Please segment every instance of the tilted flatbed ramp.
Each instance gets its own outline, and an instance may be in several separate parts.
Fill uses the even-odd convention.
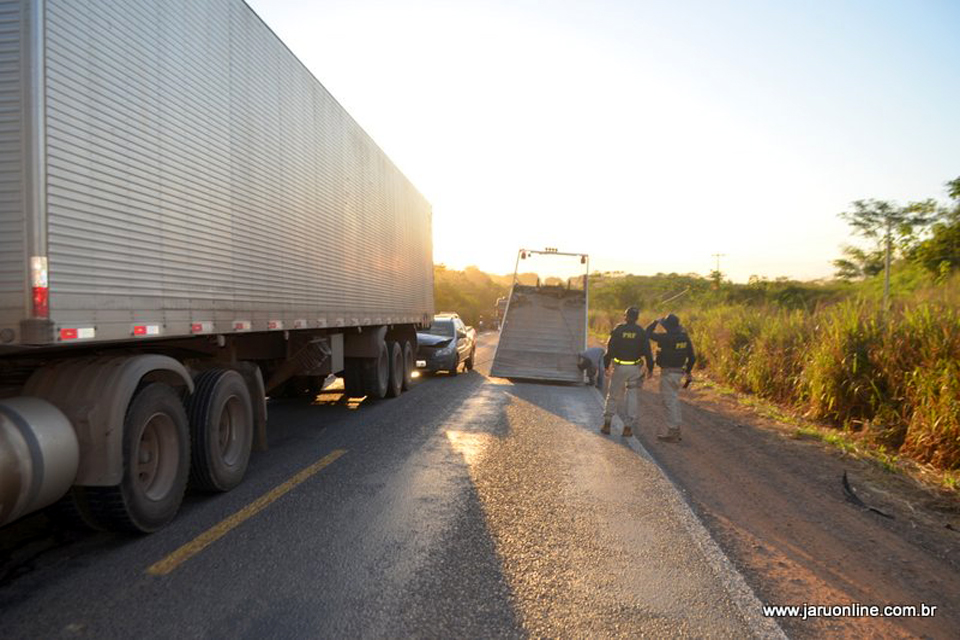
[[[580,284],[580,278],[568,280],[567,285],[523,285],[515,277],[500,332],[499,341],[491,372],[496,377],[576,383],[584,381],[583,373],[577,366],[577,355],[586,347],[587,305],[587,291],[583,288],[572,288],[572,283]],[[579,254],[559,254],[579,256],[584,265],[587,257]],[[521,255],[541,252],[521,251]]]

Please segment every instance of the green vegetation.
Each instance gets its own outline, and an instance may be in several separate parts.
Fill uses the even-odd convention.
[[[960,275],[936,279],[919,267],[902,262],[894,265],[892,280],[897,295],[889,311],[882,304],[883,274],[858,284],[755,281],[744,286],[726,283],[716,290],[709,279],[675,275],[649,277],[601,275],[591,279],[591,324],[593,336],[602,342],[632,297],[642,309],[642,320],[648,321],[669,311],[678,313],[691,333],[699,353],[698,368],[705,368],[713,379],[740,392],[750,393],[842,431],[819,439],[836,444],[855,442],[885,456],[903,456],[942,470],[960,470]],[[675,290],[688,292],[665,306],[658,302]]]
[[[475,267],[471,266],[462,271],[448,269],[443,265],[434,265],[434,284],[435,308],[438,312],[454,312],[459,314],[466,324],[477,326],[481,316],[488,327],[495,316],[494,310],[497,298],[508,294],[512,276],[492,276],[481,271]]]
[[[603,340],[628,305],[639,305],[647,321],[671,311],[681,314],[701,355],[698,365],[720,383],[800,412],[813,420],[835,427],[839,432],[819,438],[842,447],[854,440],[885,460],[902,456],[946,471],[960,471],[960,273],[960,178],[947,185],[954,204],[946,208],[928,200],[903,207],[873,200],[855,202],[853,211],[842,214],[859,234],[875,242],[874,248],[860,252],[870,260],[856,264],[856,251],[844,250],[848,260],[835,262],[847,280],[813,283],[753,278],[745,286],[692,275],[629,276],[621,274],[598,274],[591,277],[591,326],[594,337]],[[884,251],[891,246],[890,307],[884,305]]]
[[[905,206],[871,200],[854,202],[853,211],[841,214],[859,234],[874,243],[869,249],[845,250],[846,262],[836,261],[842,279],[825,282],[803,282],[753,277],[747,284],[729,283],[717,272],[705,278],[694,274],[631,275],[620,273],[597,273],[589,277],[591,337],[602,344],[629,306],[639,306],[643,322],[675,311],[690,331],[699,352],[698,368],[706,369],[714,381],[803,415],[833,430],[817,431],[814,437],[849,451],[870,450],[870,456],[888,467],[903,458],[940,470],[941,483],[957,487],[960,476],[960,178],[947,184],[952,203],[946,207],[929,200]],[[461,273],[438,267],[436,273],[437,310],[456,310],[470,322],[491,315],[495,299],[508,291],[510,278],[491,277],[471,267]],[[884,303],[884,264],[887,245],[891,249],[890,304]],[[798,436],[813,437],[814,432],[798,432]]]

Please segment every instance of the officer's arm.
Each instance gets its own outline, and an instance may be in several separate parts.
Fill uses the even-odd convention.
[[[694,365],[696,360],[696,356],[692,342],[688,337],[687,358],[685,368],[686,374],[690,376]]]
[[[656,319],[650,323],[646,328],[646,332],[648,336],[652,336],[654,332],[659,321],[659,320]]]
[[[649,340],[643,339],[643,356],[646,361],[648,375],[653,376],[654,364],[651,347]]]
[[[611,352],[614,344],[615,334],[614,332],[611,332],[603,358],[604,369],[609,368],[612,359]]]

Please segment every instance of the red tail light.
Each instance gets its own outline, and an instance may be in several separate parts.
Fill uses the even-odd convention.
[[[33,287],[32,291],[33,307],[32,313],[34,318],[46,319],[49,318],[49,289],[46,287]]]
[[[31,281],[32,289],[32,314],[34,318],[39,318],[44,319],[49,318],[49,298],[48,275],[48,262],[46,256],[33,256],[30,260]]]

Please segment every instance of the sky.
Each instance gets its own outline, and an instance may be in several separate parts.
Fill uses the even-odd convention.
[[[718,265],[727,278],[741,282],[753,275],[807,280],[831,276],[842,245],[855,241],[838,215],[856,199],[875,198],[905,203],[930,198],[946,201],[945,182],[960,176],[960,6],[956,0],[809,0],[802,2],[746,0],[480,0],[246,0],[433,205],[434,261],[458,269],[472,264],[491,273],[512,273],[519,248],[557,247],[560,251],[589,254],[591,271],[707,274]]]

